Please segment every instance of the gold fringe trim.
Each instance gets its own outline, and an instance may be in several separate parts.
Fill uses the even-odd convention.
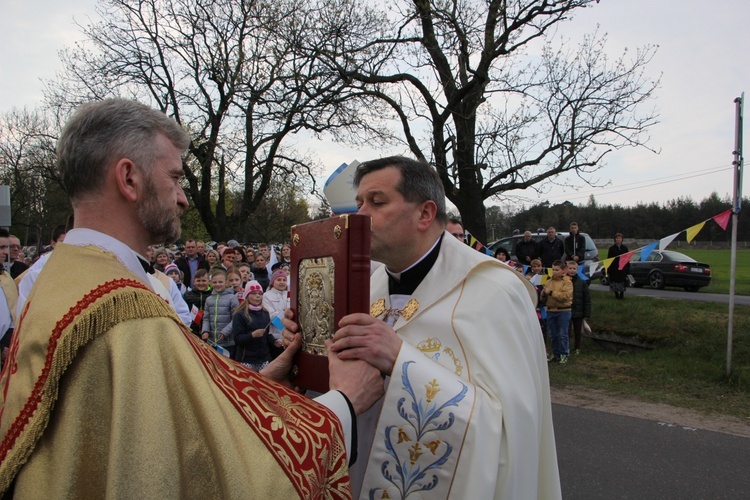
[[[5,493],[20,469],[28,460],[46,428],[59,393],[59,383],[64,373],[72,363],[80,348],[120,323],[130,320],[158,317],[169,317],[182,324],[174,310],[162,299],[150,291],[131,287],[126,287],[110,292],[99,298],[95,298],[73,321],[60,336],[57,347],[54,352],[49,374],[41,390],[41,398],[33,414],[19,435],[0,467],[0,492]],[[74,314],[75,305],[67,314]]]

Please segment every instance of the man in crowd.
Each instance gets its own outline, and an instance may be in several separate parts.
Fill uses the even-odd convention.
[[[192,278],[198,269],[202,269],[209,270],[209,265],[198,253],[198,249],[197,242],[191,238],[185,241],[185,255],[175,260],[175,263],[183,274],[183,281],[188,287],[192,287]]]
[[[21,254],[21,246],[20,239],[14,235],[10,235],[9,240],[9,250],[10,272],[11,277],[14,279],[24,272],[25,270],[29,268],[28,264],[21,258],[19,258]]]
[[[206,243],[203,241],[197,241],[196,244],[196,253],[200,258],[205,259],[206,249]]]
[[[365,359],[388,377],[385,396],[358,420],[360,453],[370,453],[350,470],[355,498],[403,498],[410,494],[426,498],[561,498],[545,355],[532,297],[535,293],[527,280],[511,269],[461,243],[446,232],[445,194],[438,176],[429,165],[402,157],[389,157],[361,164],[354,177],[359,213],[372,216],[372,260],[384,263],[371,275],[371,314],[352,314],[342,318],[331,349],[342,359]],[[285,320],[287,342],[298,337],[288,314]]]
[[[569,227],[570,231],[564,242],[565,258],[566,262],[571,260],[581,265],[585,259],[585,250],[586,244],[585,237],[579,233],[579,228],[577,222],[571,222]]]
[[[180,230],[180,216],[188,204],[180,184],[183,172],[181,155],[190,141],[186,133],[165,114],[133,101],[110,99],[81,106],[63,130],[56,149],[61,177],[74,209],[75,226],[49,258],[32,289],[12,341],[8,361],[14,368],[3,371],[0,434],[7,447],[0,457],[0,494],[22,498],[56,497],[75,498],[172,498],[186,495],[198,498],[275,498],[345,496],[348,492],[346,450],[350,449],[351,416],[369,407],[382,393],[382,376],[365,362],[342,361],[334,354],[329,355],[331,392],[321,397],[321,405],[222,357],[192,334],[169,306],[150,289],[143,252],[153,242],[177,240]],[[297,344],[293,344],[263,372],[275,380],[286,379]]]
[[[547,238],[542,240],[539,244],[539,258],[542,262],[543,267],[548,269],[552,267],[553,262],[557,260],[562,260],[564,255],[564,246],[562,241],[557,236],[556,229],[550,226],[547,230]]]
[[[522,240],[517,243],[514,252],[519,263],[526,266],[530,266],[532,261],[539,257],[539,248],[537,243],[533,239],[531,231],[525,231]]]
[[[0,296],[0,351],[2,351],[2,361],[4,362],[8,354],[8,350],[15,323],[15,310],[18,293],[15,282],[9,273],[0,265],[0,291],[2,291],[2,296]],[[5,228],[0,228],[0,261],[4,262],[8,259],[11,237]]]
[[[465,234],[463,225],[460,219],[455,217],[450,217],[446,226],[446,231],[454,237],[463,243],[465,242]]]

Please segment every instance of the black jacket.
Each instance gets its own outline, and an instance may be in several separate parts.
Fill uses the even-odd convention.
[[[551,243],[548,238],[544,238],[539,244],[539,254],[543,267],[550,268],[555,260],[561,260],[564,254],[563,241],[556,237]]]
[[[572,307],[571,305],[572,318],[591,318],[591,299],[589,287],[589,281],[582,280],[579,276],[575,276],[571,278],[572,280],[574,289]]]
[[[236,360],[242,363],[259,364],[272,359],[271,349],[274,345],[275,339],[267,329],[262,336],[257,338],[251,335],[254,330],[266,328],[270,322],[270,317],[268,312],[264,310],[254,311],[249,309],[245,312],[239,312],[234,315],[232,322],[232,333],[234,337],[236,346]]]
[[[582,234],[578,233],[574,236],[571,232],[564,242],[564,245],[566,260],[573,260],[573,257],[577,255],[579,264],[585,259],[585,252],[586,242],[585,238]]]
[[[521,240],[516,245],[514,252],[518,261],[525,265],[529,265],[532,259],[539,259],[539,245],[532,239],[529,241]]]
[[[190,311],[194,305],[199,310],[203,312],[207,298],[211,295],[212,291],[209,289],[202,291],[190,289],[183,296],[184,299]],[[200,319],[198,323],[192,322],[190,326],[192,331],[200,337],[202,325]]]
[[[610,247],[608,251],[607,258],[617,257],[612,263],[607,270],[607,275],[610,282],[617,283],[625,283],[626,277],[630,270],[630,263],[626,264],[622,270],[619,269],[619,265],[620,261],[619,256],[629,252],[628,247],[622,244],[620,245],[615,244]]]
[[[183,274],[183,281],[188,287],[192,287],[192,276],[189,264],[185,255],[174,261],[174,262]],[[197,269],[202,269],[209,270],[209,264],[203,258],[199,257]]]

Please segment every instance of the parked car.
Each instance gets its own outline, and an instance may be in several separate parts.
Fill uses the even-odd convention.
[[[696,292],[701,287],[709,286],[711,279],[711,270],[708,264],[700,263],[688,256],[678,252],[666,250],[654,250],[647,257],[645,261],[641,261],[641,251],[636,251],[630,261],[630,273],[635,281],[633,286],[642,286],[647,285],[655,289],[662,289],[666,286],[681,287],[687,291]]]
[[[583,272],[587,274],[590,267],[599,261],[599,255],[597,247],[591,237],[586,233],[581,232],[585,239],[586,245],[583,264],[579,263],[583,268]],[[500,245],[507,250],[514,262],[519,262],[515,253],[515,248],[517,243],[523,240],[523,233],[511,236],[502,238],[489,245],[489,249],[494,253]],[[532,239],[538,243],[547,237],[546,230],[532,234]],[[557,238],[563,241],[570,234],[567,232],[557,232]],[[594,274],[593,278],[598,278],[602,272],[598,271]]]

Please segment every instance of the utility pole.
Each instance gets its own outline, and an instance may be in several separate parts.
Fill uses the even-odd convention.
[[[732,234],[730,276],[729,305],[727,350],[727,360],[726,375],[728,379],[731,375],[732,369],[733,320],[734,316],[735,290],[736,255],[737,249],[738,218],[741,207],[742,193],[743,145],[743,113],[744,91],[741,96],[735,99],[736,115],[734,159],[733,163],[734,183],[732,214]]]

